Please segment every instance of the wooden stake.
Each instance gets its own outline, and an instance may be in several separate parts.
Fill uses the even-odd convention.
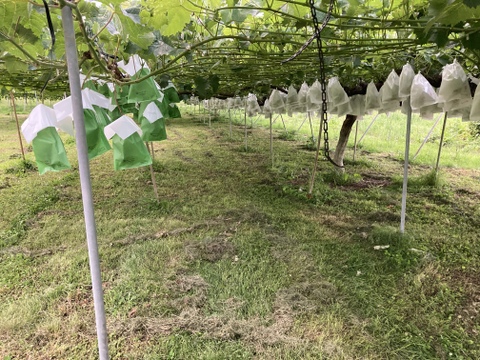
[[[156,180],[153,168],[153,164],[150,164],[150,171],[152,183],[155,195],[157,202],[159,202],[159,198],[158,191],[157,187]],[[152,158],[152,163],[154,159],[154,154],[153,156],[154,151],[153,146],[153,142],[145,142],[145,144]]]
[[[158,204],[159,200],[159,197],[158,190],[156,182],[155,174],[154,173],[153,166],[154,165],[150,164],[150,170],[153,187],[155,195]]]
[[[14,94],[12,90],[10,93],[13,110],[14,115],[16,122],[19,141],[23,161],[25,162],[25,155],[24,151],[23,144],[20,131],[20,127],[17,113],[16,108],[14,96]]]
[[[151,153],[152,161],[153,161],[155,157],[154,152],[154,142],[150,142],[151,149]]]

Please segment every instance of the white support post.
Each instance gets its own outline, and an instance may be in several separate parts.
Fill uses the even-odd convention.
[[[358,122],[359,122],[357,119],[355,129],[354,146],[353,157],[353,161],[357,160],[356,159],[357,142],[358,130]]]
[[[246,103],[245,101],[244,114],[244,129],[245,151],[249,150],[248,149],[248,141],[247,124],[247,112]]]
[[[400,232],[403,234],[405,231],[406,209],[407,188],[408,184],[408,173],[409,159],[410,141],[411,127],[412,111],[410,103],[410,98],[409,96],[406,100],[407,115],[406,138],[405,149],[404,168],[403,183],[402,192],[401,215]]]
[[[229,128],[230,138],[232,138],[232,120],[231,111],[229,107],[228,111],[229,121]]]
[[[270,123],[270,147],[271,165],[273,169],[274,163],[273,146],[273,126],[272,115],[271,113],[269,117]]]
[[[71,95],[79,166],[80,179],[84,212],[90,269],[91,275],[96,325],[99,354],[99,360],[109,360],[108,347],[108,338],[104,305],[99,255],[98,250],[96,229],[90,173],[83,109],[81,89],[77,53],[73,20],[71,7],[63,6],[62,11],[62,19],[65,41],[65,45],[68,71]]]

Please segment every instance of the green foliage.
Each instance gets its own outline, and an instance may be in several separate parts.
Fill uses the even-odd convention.
[[[132,54],[138,54],[149,61],[153,76],[159,76],[168,72],[174,82],[206,99],[219,93],[231,95],[256,91],[258,95],[268,95],[271,86],[285,87],[291,84],[299,85],[304,81],[311,83],[318,77],[318,73],[305,71],[318,57],[315,47],[311,46],[294,61],[278,65],[297,51],[313,33],[309,4],[293,1],[163,1],[148,0],[140,2],[111,1],[79,2],[73,8],[76,19],[77,45],[84,73],[111,78],[111,73],[108,69],[116,55],[125,60]],[[326,70],[329,76],[339,76],[342,83],[354,87],[360,82],[383,81],[392,68],[398,69],[407,62],[414,62],[417,70],[428,76],[436,76],[440,68],[455,57],[468,69],[479,65],[478,49],[480,29],[474,19],[480,9],[474,1],[419,0],[411,1],[395,0],[388,3],[376,1],[342,1],[337,3],[332,17],[322,34],[324,44]],[[0,12],[5,20],[0,27],[0,41],[4,65],[0,65],[3,85],[23,89],[40,89],[57,69],[63,69],[65,49],[59,9],[51,7],[57,42],[51,55],[49,49],[51,39],[46,25],[45,12],[42,6],[23,0],[15,2],[1,1]],[[65,91],[64,77],[60,76],[56,85],[50,82],[48,90],[59,93]],[[29,81],[18,80],[26,73],[30,77]],[[321,3],[320,8],[326,11],[326,3]],[[321,21],[325,13],[318,12]],[[93,54],[98,54],[92,59],[88,58]]]
[[[213,97],[217,93],[219,86],[219,79],[218,75],[210,75],[205,78],[201,76],[196,76],[194,79],[195,88],[195,92],[200,99],[207,99]]]

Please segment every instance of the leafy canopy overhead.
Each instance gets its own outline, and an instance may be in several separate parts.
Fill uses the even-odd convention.
[[[0,62],[1,86],[4,91],[13,88],[27,92],[44,88],[53,95],[66,87],[65,43],[62,34],[60,10],[62,6],[71,6],[75,19],[78,54],[83,73],[118,82],[127,82],[132,79],[121,76],[115,64],[120,60],[126,60],[134,53],[149,61],[151,76],[172,78],[181,92],[195,92],[202,97],[209,97],[219,93],[229,95],[250,91],[267,94],[270,88],[312,82],[318,77],[318,56],[314,42],[292,61],[281,63],[293,55],[312,37],[313,29],[309,2],[301,0],[162,0],[112,0],[48,1],[55,44],[52,49],[52,33],[48,25],[45,7],[42,0],[0,0],[0,17],[4,19],[0,26]],[[342,83],[352,88],[365,81],[383,81],[392,68],[398,69],[408,61],[426,75],[437,76],[443,65],[457,58],[470,72],[477,73],[480,62],[480,0],[337,0],[330,21],[321,33],[324,45],[327,76],[339,76]],[[314,1],[319,22],[325,17],[329,1]]]

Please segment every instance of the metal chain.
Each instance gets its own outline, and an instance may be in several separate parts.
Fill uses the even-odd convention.
[[[335,2],[335,0],[330,0],[329,7],[321,27],[319,25],[316,10],[314,4],[314,0],[309,0],[310,7],[315,30],[315,34],[319,58],[320,78],[322,97],[322,102],[321,121],[323,125],[324,133],[324,155],[329,162],[338,167],[344,167],[335,163],[330,156],[329,141],[328,117],[327,112],[327,87],[326,80],[324,56],[320,32],[324,29],[330,18],[332,13]],[[321,133],[319,135],[318,143],[320,144]]]

